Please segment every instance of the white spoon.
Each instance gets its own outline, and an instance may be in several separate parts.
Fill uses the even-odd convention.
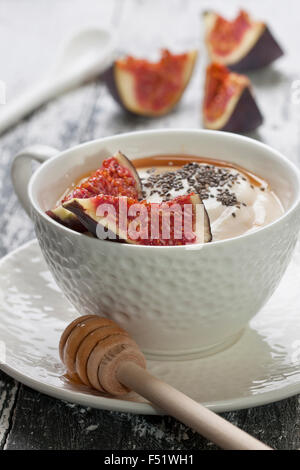
[[[115,47],[115,38],[109,31],[95,28],[81,31],[74,36],[66,45],[57,64],[48,77],[38,84],[32,89],[25,92],[10,103],[4,106],[0,116],[0,134],[16,123],[41,105],[53,98],[95,77],[103,72],[113,62]]]

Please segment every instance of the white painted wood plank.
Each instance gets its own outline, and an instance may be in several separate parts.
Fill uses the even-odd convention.
[[[18,389],[18,384],[12,380],[7,381],[1,380],[0,376],[0,449],[2,448],[6,440],[7,434],[9,430],[13,408],[15,403]]]
[[[24,87],[33,83],[45,74],[52,66],[64,42],[79,30],[92,26],[101,27],[109,27],[113,18],[115,1],[76,0],[56,0],[52,1],[42,0],[0,0],[0,49],[1,65],[0,78],[7,83],[7,100],[11,99]]]

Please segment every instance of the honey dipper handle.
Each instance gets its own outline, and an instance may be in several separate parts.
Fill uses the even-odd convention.
[[[245,432],[236,427],[224,419],[174,388],[153,376],[148,372],[132,362],[124,362],[118,367],[117,375],[120,382],[132,389],[172,416],[198,432],[224,449],[231,450],[271,450],[271,448],[262,443]]]

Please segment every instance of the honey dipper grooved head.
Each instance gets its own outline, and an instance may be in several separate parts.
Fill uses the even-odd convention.
[[[133,362],[146,369],[146,362],[144,357],[137,344],[129,336],[127,332],[111,320],[93,315],[86,315],[78,318],[69,324],[62,334],[59,345],[60,356],[67,369],[67,371],[71,376],[75,374],[80,378],[83,383],[96,389],[102,392],[114,395],[122,395],[128,393],[129,389],[118,381],[117,375],[117,371],[120,364],[125,361]]]

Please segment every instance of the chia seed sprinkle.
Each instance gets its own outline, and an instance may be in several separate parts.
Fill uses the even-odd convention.
[[[175,196],[171,194],[172,189],[175,193],[184,189],[183,181],[186,180],[189,186],[189,192],[195,192],[204,200],[214,196],[223,206],[235,206],[240,207],[241,203],[246,207],[245,203],[238,201],[235,193],[231,189],[235,183],[240,184],[241,179],[246,180],[246,178],[239,173],[233,173],[231,169],[205,164],[205,165],[192,162],[185,165],[181,168],[175,171],[169,171],[162,173],[154,173],[153,169],[147,170],[148,177],[141,178],[143,186],[150,190],[150,196],[156,194],[164,201],[172,199]],[[209,192],[212,187],[218,192],[215,196]],[[146,198],[146,191],[144,191],[144,198]]]

